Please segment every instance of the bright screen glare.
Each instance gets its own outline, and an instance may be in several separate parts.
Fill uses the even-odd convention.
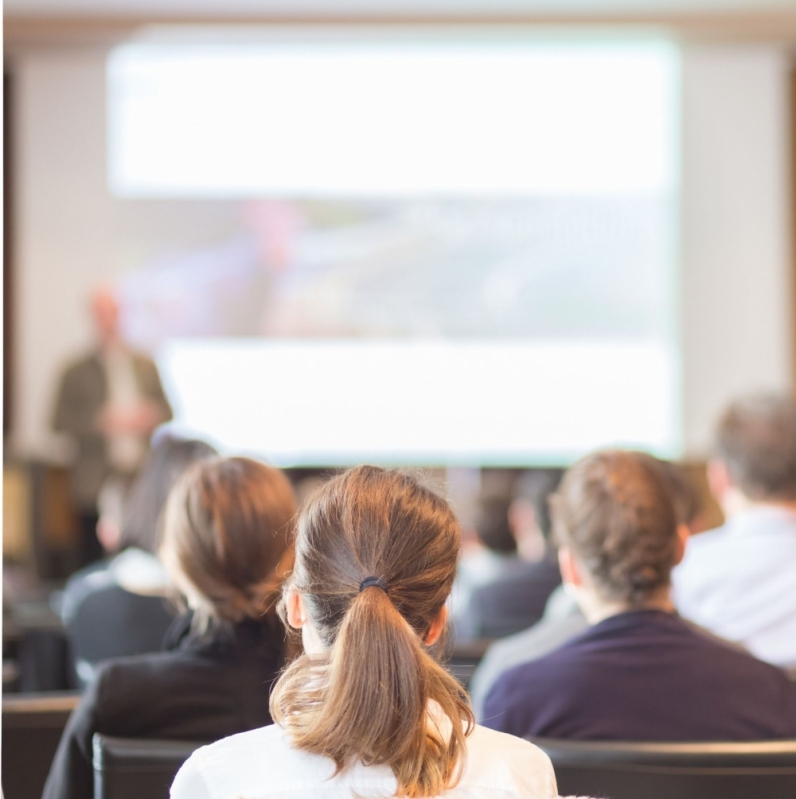
[[[157,351],[182,426],[231,450],[256,452],[282,465],[337,465],[369,460],[383,463],[505,465],[564,463],[597,446],[626,445],[674,456],[679,447],[679,389],[675,302],[678,186],[678,54],[662,41],[551,42],[524,38],[338,34],[233,45],[135,43],[118,48],[109,59],[109,184],[115,195],[140,201],[171,200],[205,204],[226,221],[228,233],[200,248],[157,253],[128,274],[122,284],[127,330],[136,343]]]
[[[664,45],[547,45],[512,42],[485,44],[442,42],[331,42],[299,45],[173,47],[137,44],[117,49],[110,61],[111,184],[119,194],[131,196],[344,196],[489,195],[553,193],[592,194],[655,191],[674,186],[672,110],[675,89],[672,51]]]

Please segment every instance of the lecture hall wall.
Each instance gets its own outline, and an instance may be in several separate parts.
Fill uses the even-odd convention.
[[[679,284],[682,356],[682,412],[685,455],[696,458],[705,455],[711,424],[724,402],[738,392],[759,388],[787,389],[792,381],[790,210],[790,138],[789,105],[791,54],[784,44],[687,44],[683,50],[681,250]],[[113,201],[105,184],[105,49],[72,44],[24,48],[13,56],[15,139],[15,288],[15,343],[14,416],[10,452],[21,457],[59,458],[60,449],[48,429],[55,377],[64,360],[90,341],[85,298],[93,285],[111,279],[137,262],[150,236],[190,240],[193,234],[173,203],[145,213],[133,202]]]

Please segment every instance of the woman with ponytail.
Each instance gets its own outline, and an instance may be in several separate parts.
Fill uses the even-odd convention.
[[[293,567],[292,532],[296,508],[293,491],[286,477],[278,470],[246,458],[215,458],[200,461],[188,469],[172,490],[165,511],[161,556],[172,582],[182,595],[182,604],[190,610],[167,636],[171,640],[162,652],[111,660],[102,665],[66,726],[42,799],[89,799],[93,798],[92,735],[97,732],[112,736],[187,739],[205,742],[270,723],[269,688],[286,661],[285,630],[275,611],[283,580]]]
[[[298,519],[295,570],[283,589],[282,613],[292,627],[300,629],[305,652],[284,671],[271,695],[271,713],[276,724],[226,739],[197,751],[181,769],[172,787],[172,799],[269,799],[323,797],[488,797],[540,799],[557,795],[549,759],[531,743],[476,726],[467,698],[460,684],[435,660],[431,649],[446,628],[446,602],[454,582],[459,546],[459,526],[447,503],[406,474],[361,466],[332,479],[312,497]]]

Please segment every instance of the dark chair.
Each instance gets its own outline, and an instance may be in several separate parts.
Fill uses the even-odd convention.
[[[615,799],[752,799],[782,799],[796,796],[796,740],[741,743],[642,743],[565,741],[546,739],[533,739],[535,743],[550,756],[557,776],[559,792],[563,795],[582,795]]]
[[[466,689],[469,685],[470,680],[489,646],[493,643],[493,639],[479,639],[471,642],[458,642],[443,655],[442,659],[447,668]]]
[[[94,799],[168,799],[170,786],[178,770],[192,752],[204,744],[200,742],[142,739],[124,739],[95,734],[93,740]]]
[[[50,767],[68,717],[79,701],[78,693],[53,693],[46,694],[20,694],[4,697],[2,701],[2,786],[5,799],[40,799]]]

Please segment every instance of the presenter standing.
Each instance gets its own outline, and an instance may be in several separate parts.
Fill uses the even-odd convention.
[[[72,437],[77,449],[70,476],[72,499],[80,518],[82,542],[82,558],[85,563],[98,559],[102,553],[95,534],[97,519],[97,498],[103,482],[113,475],[127,481],[138,471],[148,450],[150,436],[155,427],[171,418],[172,412],[162,387],[156,365],[151,359],[129,348],[120,336],[118,301],[111,290],[104,288],[96,291],[90,302],[97,340],[95,348],[87,355],[68,366],[61,376],[52,428]]]

